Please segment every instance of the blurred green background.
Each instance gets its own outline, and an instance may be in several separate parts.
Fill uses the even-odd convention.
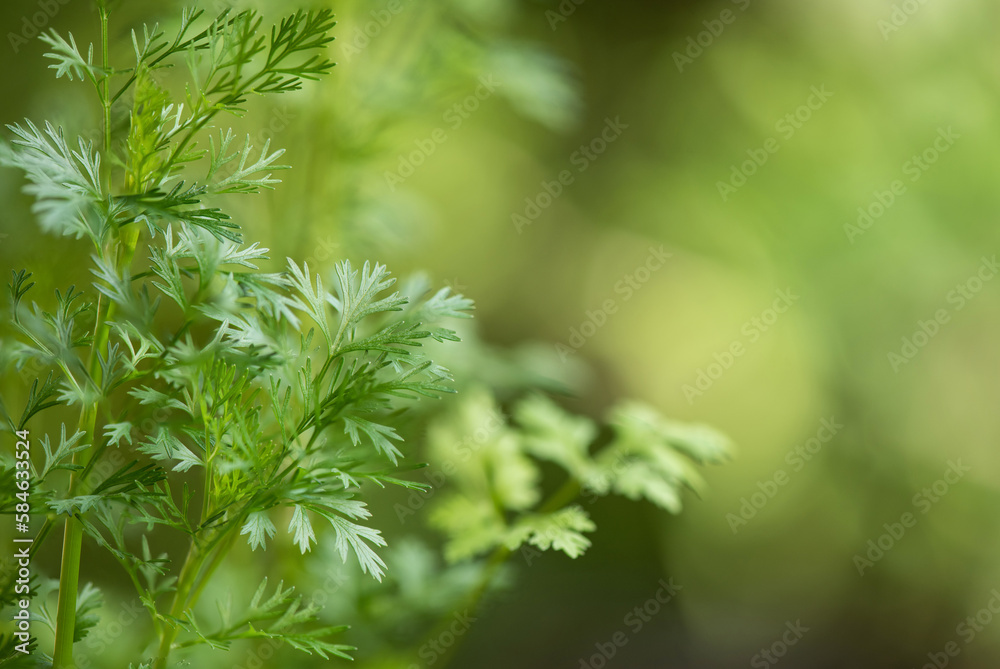
[[[762,653],[798,622],[808,630],[778,659],[782,667],[942,667],[996,667],[1000,661],[1000,629],[988,607],[1000,582],[999,346],[1000,286],[996,268],[1000,83],[999,5],[982,0],[809,3],[775,0],[698,3],[515,2],[500,0],[400,0],[396,3],[331,3],[338,15],[333,75],[269,106],[257,102],[236,126],[287,150],[279,189],[244,203],[241,222],[279,258],[292,256],[326,272],[340,257],[385,261],[397,275],[420,270],[476,299],[479,338],[500,347],[532,343],[548,355],[547,375],[581,377],[570,408],[598,416],[617,396],[639,397],[678,419],[703,421],[725,430],[740,447],[735,462],[709,471],[710,494],[672,518],[648,505],[608,499],[586,506],[599,526],[589,553],[574,562],[548,553],[529,566],[516,559],[506,586],[489,597],[453,660],[453,667],[604,667],[590,660],[620,630],[628,639],[605,665],[634,668],[772,666]],[[54,118],[81,132],[100,125],[84,84],[53,80],[38,40],[17,41],[39,6],[34,0],[10,0],[0,10],[3,29],[0,116],[7,122]],[[17,173],[0,172],[0,262],[5,270],[46,264],[55,283],[83,264],[78,243],[38,235]],[[129,29],[147,20],[174,25],[180,4],[124,2],[113,17],[112,39],[122,60],[130,55]],[[97,16],[86,0],[68,0],[46,24],[86,42],[94,38]],[[650,599],[668,576],[683,589],[634,634],[625,615]],[[208,11],[256,5],[273,18],[298,4],[201,2]],[[387,501],[381,526],[392,541],[417,529],[397,524]],[[935,488],[957,462],[968,470]],[[646,265],[660,247],[669,259]]]

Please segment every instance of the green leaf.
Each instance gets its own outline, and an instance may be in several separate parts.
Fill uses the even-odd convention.
[[[585,417],[568,414],[550,400],[541,395],[532,395],[518,403],[514,411],[514,417],[523,430],[524,445],[527,452],[537,457],[557,463],[579,480],[585,480],[594,475],[594,467],[589,454],[589,449],[598,432],[593,422]]]
[[[613,491],[634,501],[645,499],[672,513],[680,513],[682,506],[679,479],[666,477],[660,472],[653,470],[643,461],[636,462],[625,462],[616,468],[614,474],[609,476]]]
[[[240,535],[249,535],[248,542],[252,549],[261,548],[266,548],[266,540],[274,537],[276,530],[266,511],[256,511],[249,514],[247,520],[241,529]]]
[[[354,446],[360,443],[359,431],[365,434],[379,453],[387,457],[393,464],[397,464],[397,458],[402,457],[402,454],[389,439],[401,441],[402,439],[393,428],[377,424],[363,418],[355,416],[344,416],[344,430],[349,436]]]
[[[24,429],[30,419],[35,415],[44,410],[61,404],[60,400],[54,400],[59,391],[58,379],[50,372],[39,389],[37,378],[32,384],[26,405],[18,424],[18,429]]]
[[[571,558],[579,557],[592,543],[581,533],[595,531],[596,527],[584,510],[578,506],[571,506],[547,515],[528,515],[521,518],[508,532],[504,542],[508,549],[515,550],[526,542],[543,550],[553,549],[562,551]]]
[[[108,444],[116,447],[120,447],[120,443],[124,438],[130,446],[132,443],[132,431],[134,428],[133,423],[126,421],[118,423],[110,423],[105,426],[105,432],[104,436],[108,440]]]
[[[74,642],[82,641],[87,635],[100,621],[99,611],[103,605],[103,596],[100,590],[88,581],[77,596],[75,624],[73,630]]]
[[[271,30],[266,62],[260,72],[252,90],[257,93],[287,92],[300,89],[303,79],[315,79],[328,72],[335,65],[332,61],[315,54],[306,56],[309,52],[322,50],[334,38],[328,34],[334,24],[332,11],[327,9],[314,12],[299,12],[282,20],[279,25]],[[287,62],[296,58],[298,62]]]
[[[141,444],[138,449],[141,452],[149,455],[155,460],[177,460],[172,471],[185,472],[193,467],[204,465],[203,460],[189,449],[175,436],[167,428],[161,428],[155,437],[147,437],[147,441]]]
[[[151,270],[161,281],[153,281],[152,284],[178,305],[184,311],[188,310],[189,304],[180,268],[174,255],[174,249],[170,248],[170,231],[168,226],[167,237],[167,248],[150,247],[150,259],[152,263]]]
[[[239,294],[250,300],[264,315],[277,321],[284,319],[297,331],[301,326],[300,320],[294,311],[304,312],[307,308],[297,297],[285,295],[284,289],[290,286],[289,282],[284,276],[277,274],[251,273],[229,275],[229,279],[239,286]]]
[[[346,627],[327,627],[304,633],[274,635],[294,648],[310,654],[314,653],[327,660],[334,656],[349,660],[355,659],[348,652],[357,649],[353,646],[340,644],[334,644],[324,641],[323,638],[344,630]]]
[[[492,476],[492,484],[495,496],[506,509],[517,511],[529,509],[540,500],[540,492],[538,485],[541,477],[538,469],[534,462],[524,454],[521,442],[513,432],[506,432],[497,438],[490,446],[487,452],[489,457],[488,466]]]
[[[649,437],[664,442],[673,448],[686,454],[700,463],[720,463],[731,459],[734,448],[732,442],[726,435],[707,425],[682,423],[664,418],[659,412],[645,404],[633,401],[623,403],[614,409],[610,418],[611,424],[620,430],[636,433],[636,438]]]
[[[182,410],[186,412],[191,413],[187,405],[174,398],[146,386],[129,391],[130,395],[140,400],[140,405],[149,405],[163,407],[170,407]]]
[[[46,33],[42,33],[38,38],[47,44],[52,50],[45,53],[44,57],[52,59],[54,63],[49,65],[49,69],[55,69],[57,79],[66,76],[71,82],[75,77],[81,80],[88,79],[96,83],[105,76],[103,70],[93,64],[93,44],[90,44],[86,59],[81,55],[71,32],[68,42],[53,29]]]
[[[64,514],[73,516],[86,513],[107,501],[103,495],[82,495],[74,497],[60,500],[50,500],[48,504],[54,510],[56,514]]]
[[[217,149],[213,138],[211,142],[211,165],[206,180],[212,182],[210,188],[212,193],[242,193],[247,194],[258,193],[262,188],[271,189],[281,180],[271,178],[271,171],[276,170],[291,169],[288,165],[274,164],[285,153],[283,148],[268,154],[271,139],[266,140],[256,161],[248,165],[247,163],[253,149],[247,134],[243,147],[229,154],[229,147],[234,138],[232,130],[228,129],[224,135],[220,130],[219,144]],[[231,174],[214,182],[211,181],[225,166],[235,159],[239,159]]]
[[[16,312],[21,301],[25,295],[36,283],[29,281],[33,274],[25,269],[18,271],[11,270],[12,279],[9,285],[13,314],[11,315],[16,319]]]
[[[385,547],[385,541],[378,530],[353,523],[335,514],[325,513],[324,515],[334,528],[335,534],[335,540],[334,547],[345,561],[349,547],[355,553],[363,573],[370,573],[376,580],[381,581],[384,574],[385,563],[367,543]]]
[[[704,481],[695,464],[723,461],[732,451],[730,440],[720,433],[703,425],[689,425],[665,419],[653,409],[640,403],[631,402],[622,404],[612,409],[610,421],[616,435],[606,449],[596,458],[613,490],[631,499],[644,498],[673,513],[681,510],[680,488],[686,487],[698,493],[704,488]]]
[[[59,444],[53,452],[48,434],[43,435],[39,442],[42,446],[45,457],[45,462],[42,470],[38,475],[38,481],[44,481],[53,471],[64,470],[75,471],[83,468],[68,461],[75,453],[85,451],[90,448],[90,444],[77,444],[86,433],[79,431],[67,438],[66,425],[62,424]]]
[[[313,278],[310,274],[308,264],[304,262],[301,270],[292,259],[287,258],[290,285],[304,298],[304,303],[299,302],[301,306],[300,310],[308,314],[313,321],[318,325],[328,344],[332,349],[333,343],[326,312],[326,303],[333,298],[324,290],[321,277],[317,274],[313,286]]]
[[[429,520],[432,525],[445,533],[447,540],[445,547],[445,557],[450,562],[456,562],[470,558],[491,550],[502,543],[506,538],[508,529],[496,509],[487,497],[472,497],[459,494],[454,494],[443,498],[431,513]]]
[[[110,475],[100,484],[93,489],[94,494],[101,494],[106,496],[121,495],[137,490],[154,490],[152,494],[159,494],[154,489],[155,484],[165,479],[164,473],[158,466],[150,464],[139,466],[138,460],[133,460],[120,468]]]
[[[300,505],[295,505],[293,515],[289,524],[288,531],[293,534],[293,540],[299,547],[303,554],[309,551],[312,543],[316,542],[316,537],[307,513],[304,507]]]
[[[10,144],[0,143],[0,164],[22,169],[30,183],[24,188],[24,192],[35,199],[32,210],[38,217],[43,230],[60,235],[89,236],[97,245],[102,240],[107,229],[106,221],[98,211],[104,200],[100,174],[100,156],[90,143],[78,138],[78,150],[71,150],[61,130],[46,122],[44,132],[27,120],[26,128],[19,125],[7,125],[16,138]]]
[[[200,206],[201,200],[208,190],[205,186],[194,184],[188,187],[181,181],[168,191],[157,188],[141,194],[122,196],[117,199],[121,206],[130,212],[132,220],[145,223],[153,235],[157,231],[164,231],[169,224],[203,229],[218,239],[242,244],[242,235],[238,232],[240,227],[231,221],[229,215],[219,209]]]
[[[366,260],[360,272],[353,269],[350,261],[344,260],[335,267],[338,280],[336,297],[330,296],[329,300],[341,315],[340,332],[350,332],[362,319],[373,314],[391,311],[400,311],[407,300],[396,292],[377,300],[378,295],[392,286],[395,282],[384,265],[376,263],[373,268]]]

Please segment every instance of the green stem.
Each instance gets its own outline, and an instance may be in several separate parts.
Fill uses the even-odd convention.
[[[62,554],[56,620],[55,647],[53,653],[53,669],[73,669],[73,650],[76,610],[83,532],[83,525],[75,515],[66,520]],[[89,366],[94,385],[100,388],[100,367],[97,352],[107,344],[110,332],[107,322],[115,315],[114,303],[110,303],[103,317],[99,300],[93,342],[90,352]],[[81,414],[81,425],[85,432],[83,442],[93,444],[96,437],[95,431],[99,405],[95,403]],[[121,267],[131,263],[138,240],[139,229],[135,228],[124,236],[120,257]],[[74,494],[80,478],[75,473],[70,477],[69,494]],[[89,470],[96,456],[92,453],[85,471]],[[78,464],[78,452],[73,458],[73,464]],[[102,25],[106,23],[106,14],[102,12]],[[101,449],[96,449],[98,455]],[[106,25],[104,32],[106,38]]]
[[[200,548],[196,536],[192,536],[190,546],[179,576],[170,612],[171,617],[180,618],[184,612],[195,604],[211,575],[220,564],[231,546],[231,537],[227,536],[232,526],[230,526]],[[160,631],[160,641],[155,662],[154,669],[165,669],[180,629],[169,621]],[[199,527],[205,522],[211,509],[212,481],[212,459],[210,454],[205,464],[205,492],[199,522]],[[208,434],[206,434],[205,451],[209,450]],[[202,574],[204,564],[211,555],[208,566]],[[220,439],[216,434],[216,444]],[[203,405],[203,417],[206,410]]]
[[[73,662],[73,648],[80,562],[80,556],[82,545],[82,525],[74,516],[66,520],[59,584],[60,583],[57,607],[55,647],[53,654],[53,669],[71,669],[75,666]]]
[[[470,609],[475,610],[479,604],[486,591],[511,553],[509,549],[502,545],[497,547],[491,555],[476,586],[465,599],[462,606],[453,612],[457,613]],[[537,513],[549,513],[559,510],[576,499],[580,493],[581,487],[577,480],[570,478],[546,500],[538,508]],[[438,659],[441,666],[445,668],[461,644],[456,638],[456,643],[452,644]],[[426,638],[432,641],[449,628],[451,622],[450,617],[442,619],[434,629]]]
[[[465,599],[461,607],[455,609],[453,616],[470,609],[474,611],[478,606],[480,601],[511,553],[505,546],[498,546],[491,555],[476,586]],[[427,637],[428,640],[438,639],[443,634],[451,628],[453,615],[442,619]],[[447,667],[451,659],[461,644],[458,637],[454,643],[449,647],[437,658],[442,668]]]
[[[462,605],[452,613],[457,613],[470,609],[475,610],[498,572],[511,554],[509,549],[501,545],[496,548],[489,558],[478,582],[465,599]],[[574,479],[570,478],[546,500],[538,508],[536,513],[549,513],[559,510],[577,498],[581,489],[579,482]],[[437,638],[451,626],[451,617],[442,619],[426,638],[429,641]],[[442,667],[447,667],[450,660],[461,644],[457,640],[439,657],[438,661]]]
[[[73,669],[73,649],[83,530],[82,522],[74,515],[67,518],[65,526],[60,572],[58,601],[57,605],[55,643],[53,654],[53,669]],[[92,441],[97,411],[95,404],[81,414],[81,424],[85,431],[84,440]],[[72,495],[76,484],[75,474],[71,476],[69,488]]]
[[[185,611],[194,606],[214,571],[220,566],[236,535],[232,534],[230,530],[226,530],[227,537],[215,550],[207,567],[203,570],[204,563],[211,553],[211,546],[207,550],[199,549],[196,539],[193,537],[183,566],[180,573],[169,616],[180,619]],[[168,622],[161,630],[159,637],[160,641],[153,669],[166,669],[171,651],[180,631],[178,627]],[[218,537],[213,541],[217,541],[223,537]]]
[[[185,560],[178,578],[177,586],[169,616],[176,618],[180,618],[187,607],[188,594],[200,569],[203,558],[199,554],[196,540],[193,536]],[[174,642],[179,632],[179,628],[174,624],[167,622],[160,635],[160,641],[153,669],[165,669]]]
[[[221,564],[223,560],[230,550],[237,535],[233,533],[229,532],[229,536],[217,547],[208,565],[202,572],[194,587],[190,591],[188,598],[188,606],[192,606],[196,604],[202,592],[210,580],[211,576]]]
[[[53,659],[53,669],[71,669],[75,666],[73,662],[73,647],[75,631],[75,622],[83,531],[83,526],[75,514],[66,519],[61,559]],[[84,431],[82,442],[92,444],[97,420],[97,405],[96,403],[81,412],[79,425]],[[70,477],[68,493],[73,496],[80,478],[74,470]],[[99,300],[95,325],[95,343],[102,326]],[[89,365],[93,371],[95,359],[96,344],[91,347]],[[73,465],[78,464],[80,453],[74,453],[72,460]]]
[[[581,486],[578,480],[574,478],[570,478],[541,505],[535,513],[544,514],[551,513],[561,509],[575,500],[579,495],[581,491]]]
[[[29,549],[29,558],[33,558],[42,545],[44,544],[46,539],[54,524],[54,515],[50,515],[45,520]]]
[[[101,85],[101,99],[104,117],[104,144],[105,156],[110,157],[111,153],[111,120],[110,111],[111,107],[110,92],[110,75],[108,71],[109,64],[108,11],[102,2],[99,8],[101,25],[102,58],[105,75]]]

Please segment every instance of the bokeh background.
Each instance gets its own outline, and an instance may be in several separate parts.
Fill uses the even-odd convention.
[[[477,300],[477,339],[572,388],[566,406],[597,417],[620,396],[643,399],[678,419],[706,422],[726,431],[740,447],[734,462],[708,471],[710,493],[672,517],[648,505],[609,498],[586,506],[600,528],[588,553],[574,562],[555,554],[513,566],[481,608],[451,662],[455,667],[601,667],[591,657],[619,631],[628,639],[605,666],[643,668],[773,666],[760,652],[781,641],[788,624],[809,628],[777,660],[781,667],[940,667],[994,667],[1000,664],[1000,627],[988,605],[1000,610],[1000,450],[1000,384],[997,156],[1000,152],[1000,44],[994,39],[1000,5],[982,0],[641,2],[468,0],[399,0],[395,3],[331,3],[338,15],[332,76],[272,103],[255,102],[235,126],[287,149],[284,185],[243,205],[248,237],[327,272],[338,258],[379,259],[399,274],[421,270]],[[54,118],[81,132],[100,124],[85,85],[54,81],[38,41],[16,42],[38,2],[11,0],[0,7],[0,119]],[[5,270],[43,263],[54,282],[84,266],[78,243],[38,235],[17,173],[0,172],[0,262]],[[123,59],[131,52],[127,30],[145,21],[175,22],[180,4],[123,2],[116,13],[111,37]],[[388,499],[382,529],[406,549],[394,555],[421,599],[420,567],[434,555],[405,547],[418,523],[396,526]],[[87,42],[95,36],[96,15],[86,0],[68,0],[47,25]],[[650,599],[668,576],[683,590],[634,633],[624,617]],[[208,12],[254,5],[273,18],[299,4],[200,2]],[[639,271],[660,246],[670,257],[654,272]],[[554,198],[540,197],[565,171],[573,180]],[[933,488],[958,463],[963,474]],[[319,667],[296,657],[280,664]],[[594,315],[611,299],[616,313]],[[895,528],[909,511],[916,525]],[[360,664],[374,657],[362,643]],[[950,641],[958,656],[940,655]]]

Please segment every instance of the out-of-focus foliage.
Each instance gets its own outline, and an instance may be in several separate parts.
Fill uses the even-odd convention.
[[[721,462],[732,452],[726,439],[708,427],[677,424],[664,419],[647,407],[630,404],[613,409],[611,422],[615,436],[593,456],[589,451],[598,430],[587,418],[569,415],[540,395],[519,401],[512,410],[517,425],[508,425],[487,391],[467,392],[450,418],[433,421],[428,434],[430,460],[454,478],[458,487],[435,505],[430,520],[450,538],[445,551],[449,560],[461,560],[495,548],[527,554],[554,548],[575,559],[592,544],[584,534],[597,528],[581,507],[562,500],[583,488],[592,497],[614,492],[634,500],[645,499],[675,514],[681,510],[681,487],[700,489],[703,482],[693,463]],[[540,485],[542,476],[535,458],[557,463],[569,477],[566,490],[542,504]]]

